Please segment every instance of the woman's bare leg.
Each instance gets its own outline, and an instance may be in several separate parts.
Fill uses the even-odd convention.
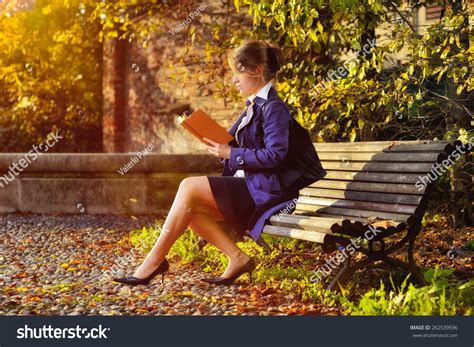
[[[213,196],[207,176],[197,176],[183,179],[180,185],[171,208],[165,220],[159,237],[151,251],[148,254],[143,262],[137,269],[133,275],[138,278],[144,278],[149,276],[159,265],[164,259],[169,250],[174,243],[182,234],[190,224],[195,225],[193,229],[205,239],[214,244],[230,258],[229,265],[225,272],[226,276],[232,273],[234,269],[238,269],[243,259],[247,260],[248,256],[244,254],[224,232],[212,218],[222,218],[222,215]],[[207,210],[208,215],[202,213],[203,208]]]
[[[232,240],[222,229],[215,219],[210,215],[203,213],[195,213],[190,224],[191,229],[213,245],[220,249],[223,253],[227,255],[229,259],[229,263],[225,271],[221,276],[227,278],[235,274],[237,270],[241,268],[250,258],[247,254],[240,250]]]

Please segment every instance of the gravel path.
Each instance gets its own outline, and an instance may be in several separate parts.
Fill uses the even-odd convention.
[[[247,276],[240,283],[229,286],[211,286],[200,279],[210,275],[201,271],[197,265],[181,265],[178,260],[172,262],[163,284],[158,276],[150,285],[132,287],[112,282],[110,277],[131,273],[140,262],[143,256],[129,246],[126,241],[131,230],[153,225],[160,216],[140,216],[137,220],[126,216],[104,215],[67,215],[5,214],[0,216],[0,315],[215,315],[281,315],[294,314],[329,315],[340,314],[337,310],[314,303],[302,302],[273,288],[267,288],[261,284],[247,284]]]

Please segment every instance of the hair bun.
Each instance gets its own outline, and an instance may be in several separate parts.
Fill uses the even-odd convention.
[[[277,72],[280,68],[280,63],[279,65],[278,59],[273,48],[274,47],[268,46],[267,49],[267,55],[269,66],[269,68],[271,72]]]

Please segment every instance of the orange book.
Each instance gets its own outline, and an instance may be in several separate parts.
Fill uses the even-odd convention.
[[[209,145],[203,138],[205,137],[219,143],[224,144],[228,144],[234,138],[229,134],[225,128],[220,125],[208,115],[204,110],[198,109],[189,116],[181,115],[178,120],[180,124],[203,143]]]

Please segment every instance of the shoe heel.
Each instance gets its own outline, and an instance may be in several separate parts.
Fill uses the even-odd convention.
[[[165,282],[164,281],[164,279],[165,273],[162,273],[161,279],[161,283]]]
[[[252,272],[250,272],[252,271],[248,272],[249,278],[249,283],[252,283]]]

